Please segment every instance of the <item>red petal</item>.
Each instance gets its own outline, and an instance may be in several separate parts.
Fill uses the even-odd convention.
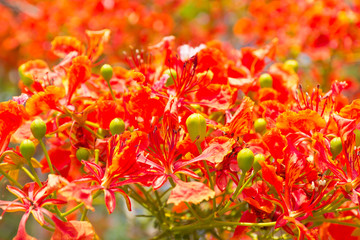
[[[175,188],[172,190],[169,198],[167,202],[168,204],[173,203],[176,205],[180,204],[182,202],[186,202],[191,203],[198,204],[201,202],[210,198],[214,198],[216,193],[204,184],[200,182],[183,182],[179,181]]]
[[[253,112],[254,102],[248,97],[244,97],[244,98],[240,106],[235,113],[232,119],[226,125],[229,129],[229,133],[231,137],[236,137],[244,134],[249,132],[252,127],[253,122],[252,124]]]
[[[60,194],[68,200],[74,200],[79,202],[83,202],[86,207],[94,212],[94,208],[92,206],[92,194],[93,189],[89,189],[89,188],[83,185],[79,185],[74,183],[69,184],[63,188],[62,188],[57,192]]]
[[[241,218],[239,222],[255,223],[257,218],[255,214],[248,212],[250,211],[245,211],[241,217]],[[243,239],[239,237],[244,237],[242,236],[246,233],[245,231],[249,228],[245,226],[237,226],[235,229],[234,234],[232,239]]]
[[[28,210],[22,217],[20,222],[17,234],[13,239],[14,240],[36,240],[36,238],[32,237],[26,233],[25,224],[26,226],[26,221],[28,220],[30,213]]]
[[[93,240],[95,237],[95,232],[90,222],[86,221],[75,221],[63,222],[56,218],[57,217],[52,217],[53,220],[56,225],[56,228],[51,240]]]
[[[108,212],[109,210],[110,215],[114,210],[116,206],[116,200],[115,195],[113,191],[110,191],[106,189],[104,189],[105,199],[105,201]]]
[[[260,162],[260,163],[262,167],[262,173],[264,180],[268,182],[270,185],[274,186],[279,195],[281,195],[283,188],[283,179],[279,176],[276,174],[276,170],[274,166],[268,165],[264,162]]]

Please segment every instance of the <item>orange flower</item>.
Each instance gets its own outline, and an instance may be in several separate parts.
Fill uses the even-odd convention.
[[[23,106],[14,101],[10,100],[9,101],[0,103],[0,153],[2,153],[6,148],[10,140],[11,135],[21,126],[24,120],[28,117]]]
[[[103,44],[104,43],[108,42],[110,35],[110,30],[108,29],[103,29],[105,30],[93,31],[88,30],[87,29],[86,34],[88,38],[89,45],[87,51],[87,56],[93,61],[94,61],[102,54],[104,49]]]
[[[244,97],[243,101],[240,106],[235,113],[233,117],[230,122],[225,125],[229,128],[228,132],[231,137],[236,137],[244,134],[249,132],[252,127],[252,118],[254,103],[249,97]]]
[[[283,113],[277,118],[277,121],[276,126],[283,132],[281,133],[291,132],[295,132],[299,131],[301,132],[308,133],[313,130],[318,130],[325,127],[326,123],[326,121],[316,112],[312,110],[308,109],[300,111],[297,113],[289,110]]]
[[[83,83],[91,77],[91,71],[90,67],[91,63],[88,57],[84,56],[77,56],[79,57],[75,57],[72,61],[72,64],[69,70],[68,75],[69,82],[68,99],[68,104],[70,101],[72,96],[76,90],[77,87],[82,83]]]
[[[78,53],[78,55],[82,55],[84,52],[85,48],[81,41],[74,37],[68,36],[58,36],[51,42],[52,48],[52,52],[57,56],[61,58],[63,58],[70,53],[74,51]]]
[[[277,159],[283,159],[284,157],[284,150],[287,145],[287,141],[285,137],[280,133],[279,129],[275,128],[273,128],[263,136],[263,140],[267,147],[268,147],[269,151],[274,158]]]
[[[342,117],[352,119],[356,119],[356,123],[359,123],[360,121],[360,99],[356,99],[349,105],[347,105],[341,109],[339,115]]]
[[[44,92],[39,92],[35,94],[29,99],[28,100],[26,104],[26,111],[30,114],[28,115],[34,116],[47,111],[51,109],[58,109],[57,105],[59,104],[59,100],[65,96],[65,93],[63,88],[55,86],[47,86]]]

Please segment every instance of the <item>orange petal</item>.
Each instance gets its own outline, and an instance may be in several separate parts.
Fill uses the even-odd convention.
[[[81,41],[74,37],[66,36],[58,36],[51,42],[52,48],[52,52],[57,56],[61,58],[63,58],[71,52],[76,51],[74,52],[78,52],[78,55],[82,55],[84,52],[85,48]]]
[[[30,114],[28,115],[34,116],[47,111],[51,109],[56,109],[58,104],[59,100],[65,96],[65,92],[63,88],[55,86],[47,86],[44,92],[39,92],[35,94],[30,98],[27,100],[26,107],[26,111]]]

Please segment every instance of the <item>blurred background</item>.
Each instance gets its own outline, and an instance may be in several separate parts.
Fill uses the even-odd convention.
[[[277,58],[278,62],[290,57],[299,60],[301,69],[300,73],[302,81],[317,82],[326,87],[335,79],[348,81],[355,84],[358,79],[358,67],[360,55],[360,1],[338,0],[227,0],[199,0],[195,1],[185,0],[155,0],[151,1],[99,0],[86,1],[82,0],[0,0],[0,101],[6,100],[17,94],[17,84],[18,80],[17,67],[28,60],[43,59],[50,65],[55,64],[56,58],[50,51],[52,39],[60,35],[71,35],[86,43],[85,30],[97,30],[107,28],[111,30],[111,40],[105,47],[105,61],[114,64],[121,58],[123,52],[131,47],[140,48],[155,44],[167,35],[175,35],[177,44],[187,43],[194,46],[215,39],[228,42],[238,49],[244,46],[260,46],[269,42],[275,38],[279,39]]]
[[[296,59],[300,66],[299,74],[302,84],[311,88],[320,83],[324,90],[328,89],[333,80],[347,81],[350,87],[346,92],[350,98],[359,97],[358,84],[360,76],[359,71],[360,49],[360,1],[330,0],[213,0],[155,0],[151,1],[139,0],[134,1],[116,0],[58,0],[54,1],[44,0],[0,0],[0,101],[6,101],[15,95],[19,95],[18,84],[19,79],[17,67],[26,61],[36,59],[44,59],[50,67],[58,62],[57,57],[51,53],[51,41],[58,35],[71,35],[86,43],[85,30],[98,30],[106,28],[111,30],[110,42],[105,45],[103,61],[112,64],[119,62],[122,57],[122,52],[134,48],[144,48],[157,43],[165,36],[174,35],[178,45],[186,43],[195,46],[215,39],[226,42],[238,49],[245,46],[261,46],[276,38],[278,39],[277,61],[284,61],[289,58]],[[140,212],[129,212],[120,207],[105,221],[102,216],[107,215],[105,210],[88,215],[93,220],[96,231],[105,239],[148,239],[154,230],[153,224],[148,218],[135,218],[135,214],[147,214]],[[11,218],[7,213],[0,222],[0,239],[8,239],[16,233],[21,214],[15,214]],[[0,199],[14,199],[5,193],[6,183],[3,179],[0,183]],[[46,239],[45,235],[39,237],[38,224],[27,223],[35,227],[28,230],[31,235]],[[120,199],[117,204],[123,205]]]

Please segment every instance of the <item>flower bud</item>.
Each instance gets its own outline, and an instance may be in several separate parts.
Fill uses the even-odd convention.
[[[20,145],[20,152],[24,158],[29,159],[31,159],[35,153],[35,147],[34,143],[30,140],[26,139],[27,140],[23,140]]]
[[[174,84],[174,79],[178,78],[177,77],[177,74],[175,70],[171,68],[166,70],[165,70],[163,74],[165,74],[169,76],[165,84],[166,87],[168,87]]]
[[[259,83],[261,88],[272,88],[273,83],[273,79],[271,75],[267,73],[263,73],[265,74],[261,74],[259,78]]]
[[[39,119],[36,119],[31,123],[30,128],[33,135],[36,139],[41,139],[45,136],[47,128],[45,122],[43,120]]]
[[[248,148],[244,148],[238,153],[237,158],[239,168],[243,171],[241,172],[244,173],[250,170],[254,162],[254,153]]]
[[[202,115],[197,113],[193,113],[187,118],[186,123],[187,129],[189,133],[190,139],[194,142],[196,139],[198,143],[204,141],[206,134],[206,121],[205,119]]]
[[[291,59],[286,61],[285,62],[283,66],[286,70],[297,72],[298,68],[298,62],[295,60]]]
[[[88,160],[90,156],[90,153],[88,149],[81,147],[76,151],[76,157],[79,161],[84,160]]]
[[[113,75],[113,69],[110,64],[105,64],[101,67],[100,72],[102,77],[108,82],[109,82]]]
[[[28,87],[32,85],[34,81],[31,76],[32,75],[28,73],[24,73],[24,70],[25,64],[22,64],[18,69],[18,71],[20,78],[25,86],[29,86]]]
[[[110,123],[110,131],[112,135],[120,134],[124,132],[125,130],[125,124],[123,120],[119,118],[114,118]]]
[[[253,168],[255,172],[257,172],[261,170],[262,166],[261,167],[260,162],[264,162],[265,160],[265,158],[263,154],[259,154],[255,155],[254,159]]]
[[[330,150],[333,156],[333,158],[336,158],[341,152],[343,148],[342,144],[341,139],[340,137],[335,137],[337,138],[333,138],[330,142]]]
[[[266,126],[267,124],[264,118],[259,118],[255,120],[254,124],[254,128],[256,132],[261,134],[262,133],[266,130]]]

